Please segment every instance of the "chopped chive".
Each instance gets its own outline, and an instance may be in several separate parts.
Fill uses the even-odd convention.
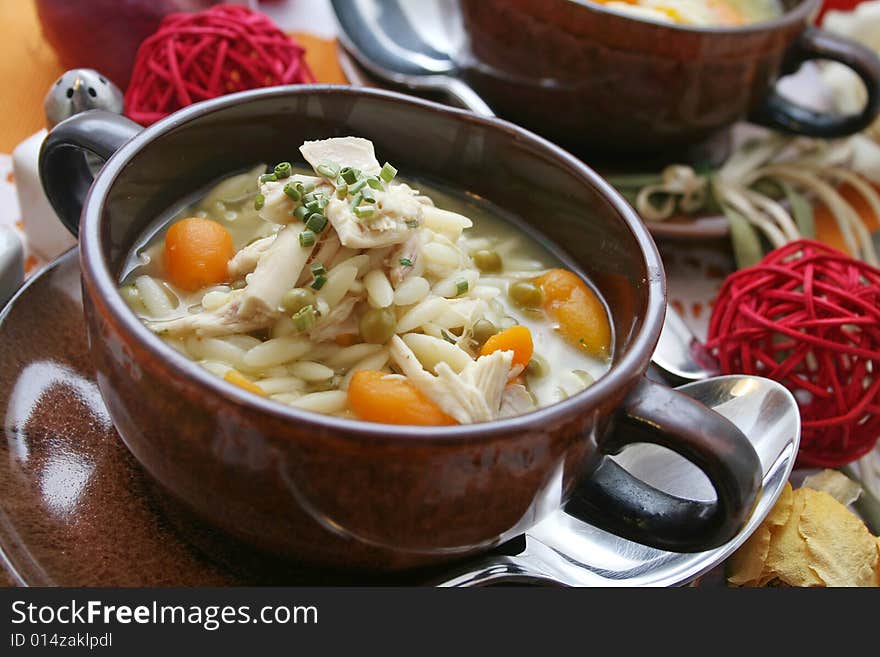
[[[315,188],[315,184],[313,182],[309,182],[304,185],[304,189],[305,193],[309,193],[313,192]]]
[[[359,171],[350,167],[345,167],[341,169],[340,174],[345,182],[350,185],[358,181]]]
[[[441,337],[446,341],[454,345],[458,343],[457,342],[445,329],[441,329]]]
[[[265,203],[265,195],[258,193],[255,198],[254,205],[254,209],[258,211],[262,209]]]
[[[302,247],[308,247],[314,245],[316,240],[316,236],[314,232],[310,230],[305,230],[299,234],[299,241]]]
[[[355,194],[359,193],[367,184],[366,179],[361,179],[351,186],[350,187],[350,193]]]
[[[373,204],[377,202],[373,191],[369,188],[364,188],[362,192],[362,197],[364,202]]]
[[[419,224],[418,220],[414,219],[407,219],[406,218],[405,223],[409,228],[418,228]]]
[[[311,328],[315,322],[315,309],[311,304],[305,306],[295,313],[292,317],[295,327],[300,332],[304,332]]]
[[[277,179],[282,179],[286,178],[290,176],[292,171],[292,167],[291,163],[286,161],[278,164],[274,167],[274,174]]]
[[[299,191],[298,191],[292,186],[289,183],[284,186],[283,190],[286,195],[294,201],[298,201],[301,199],[301,195]]]
[[[378,178],[374,177],[367,178],[367,183],[370,188],[377,190],[382,190],[384,189],[381,182]]]
[[[355,193],[352,198],[351,207],[353,208],[357,207],[360,203],[363,197],[362,193]]]
[[[312,231],[315,233],[321,233],[325,228],[328,223],[326,217],[318,213],[312,213],[308,218],[305,225],[307,229]]]
[[[414,266],[413,265],[413,261],[409,258],[407,258],[403,257],[405,258],[400,258],[399,262],[401,266],[408,267]]]
[[[315,200],[309,202],[304,205],[311,213],[319,213],[323,209],[319,200],[315,199]]]
[[[314,279],[311,285],[312,288],[316,290],[320,290],[324,285],[327,281],[327,277],[323,275],[317,275]]]
[[[277,176],[273,173],[268,173],[260,176],[259,179],[260,183],[268,182],[273,181],[277,181]]]
[[[307,193],[302,196],[302,201],[304,205],[314,201],[317,199],[316,193],[312,191]]]
[[[296,219],[300,221],[305,221],[308,216],[310,212],[305,206],[301,205],[295,209],[293,214]]]
[[[316,172],[328,179],[335,180],[340,172],[339,166],[333,163],[321,163],[316,168]]]
[[[335,192],[337,199],[344,200],[348,194],[348,185],[344,183],[337,187]]]
[[[372,207],[366,206],[358,206],[353,209],[356,216],[360,218],[369,218],[374,217],[375,211]]]
[[[456,287],[456,296],[459,296],[467,292],[469,288],[469,284],[467,280],[462,279],[455,282]]]
[[[383,166],[379,175],[388,184],[397,175],[398,171],[395,167],[386,162]]]
[[[312,271],[313,276],[321,275],[326,273],[326,269],[323,263],[319,262],[314,262],[310,267],[311,273]]]
[[[302,196],[306,193],[305,188],[302,182],[301,181],[297,181],[294,183],[294,187],[298,193]]]

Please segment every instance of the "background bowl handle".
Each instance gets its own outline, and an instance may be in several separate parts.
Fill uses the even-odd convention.
[[[626,445],[637,443],[653,443],[673,450],[697,466],[706,474],[716,491],[716,501],[707,502],[685,499],[663,492],[636,478],[609,458],[603,457],[594,473],[584,480],[566,506],[566,511],[622,537],[660,549],[681,552],[703,551],[722,545],[734,537],[751,514],[761,488],[762,468],[758,456],[748,438],[730,421],[696,401],[661,384],[643,379],[626,400],[617,428],[598,446],[604,454],[618,454]]]
[[[869,126],[880,112],[880,59],[875,52],[862,45],[817,28],[807,27],[788,51],[784,69],[785,73],[794,72],[803,62],[813,59],[833,60],[842,63],[854,71],[863,81],[868,93],[867,101],[861,113],[842,116],[814,111],[785,99],[775,88],[750,115],[752,122],[785,132],[823,138],[837,138],[857,133]]]
[[[143,129],[140,125],[118,114],[101,110],[91,110],[73,116],[55,126],[44,140],[39,157],[39,172],[43,188],[56,213],[64,225],[74,236],[78,236],[79,220],[87,193],[94,179],[86,154],[90,153],[103,160],[107,159],[123,145]]]

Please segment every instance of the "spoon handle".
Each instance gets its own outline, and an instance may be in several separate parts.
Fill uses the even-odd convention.
[[[474,561],[466,562],[444,574],[441,579],[427,583],[436,587],[475,587],[502,584],[535,584],[559,586],[566,586],[563,582],[553,577],[539,572],[526,562],[514,556],[494,555]]]
[[[704,380],[718,373],[717,365],[712,357],[686,324],[681,315],[668,305],[661,335],[651,361],[676,383]]]
[[[439,86],[450,96],[456,100],[467,109],[481,116],[492,118],[496,116],[492,109],[488,105],[473,88],[460,79],[448,76],[437,76],[436,80]]]

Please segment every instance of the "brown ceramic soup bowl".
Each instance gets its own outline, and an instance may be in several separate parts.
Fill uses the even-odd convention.
[[[453,558],[488,548],[516,535],[567,501],[576,485],[596,523],[642,542],[683,551],[704,549],[728,541],[748,517],[760,486],[760,463],[749,442],[732,424],[695,402],[644,378],[665,312],[665,275],[653,241],[629,206],[587,166],[550,143],[510,124],[393,93],[323,85],[258,90],[224,97],[187,108],[145,130],[119,116],[96,111],[75,116],[53,129],[43,146],[40,171],[52,203],[71,228],[79,227],[84,307],[97,381],[117,430],[135,458],[172,498],[209,524],[257,550],[310,563],[378,569],[400,569]],[[251,394],[218,379],[165,344],[142,325],[116,291],[122,266],[128,251],[149,224],[170,207],[227,174],[256,164],[295,158],[303,140],[355,134],[372,140],[380,157],[395,163],[402,173],[483,197],[518,217],[535,238],[563,245],[568,257],[590,277],[611,307],[616,340],[611,370],[586,391],[562,403],[522,416],[489,423],[449,427],[419,427],[373,424],[304,412]],[[704,470],[716,487],[717,501],[705,503],[672,498],[637,481],[604,456],[633,441],[651,441],[677,450]],[[110,159],[92,182],[82,149]]]
[[[681,158],[684,151],[743,118],[786,132],[821,137],[839,137],[858,132],[870,124],[880,110],[880,60],[872,50],[809,25],[821,0],[781,0],[786,13],[773,20],[736,27],[694,27],[637,19],[589,0],[457,0],[461,48],[455,55],[463,75],[499,114],[586,154],[665,154]],[[837,117],[810,110],[782,97],[775,89],[776,80],[811,59],[839,60],[859,74],[868,89],[868,101],[861,114]]]

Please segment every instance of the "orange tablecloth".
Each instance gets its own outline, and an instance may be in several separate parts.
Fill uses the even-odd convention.
[[[11,153],[17,144],[44,126],[43,100],[50,86],[63,71],[52,49],[43,38],[33,0],[0,0],[0,22],[7,38],[0,40],[0,108],[0,153]],[[335,41],[322,39],[306,34],[294,35],[307,50],[307,61],[319,81],[327,83],[346,83],[347,81],[338,64]]]

